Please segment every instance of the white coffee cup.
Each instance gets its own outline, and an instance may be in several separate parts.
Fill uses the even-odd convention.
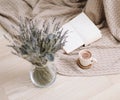
[[[88,50],[80,50],[79,55],[79,60],[81,65],[84,66],[88,66],[93,64],[98,61],[93,57],[92,58],[92,53]]]

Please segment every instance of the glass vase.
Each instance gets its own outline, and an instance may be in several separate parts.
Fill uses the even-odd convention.
[[[46,87],[50,85],[55,81],[56,77],[56,68],[53,63],[48,63],[45,65],[39,66],[33,65],[34,67],[30,72],[30,78],[33,84],[36,86],[41,88]]]

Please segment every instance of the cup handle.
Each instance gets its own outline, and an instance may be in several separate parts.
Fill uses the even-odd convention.
[[[91,64],[98,62],[96,61],[98,60],[92,57],[91,60]]]

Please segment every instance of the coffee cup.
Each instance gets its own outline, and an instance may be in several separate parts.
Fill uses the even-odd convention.
[[[96,62],[98,61],[93,57],[91,52],[88,50],[80,50],[79,53],[79,61],[82,66],[88,66],[92,65]]]

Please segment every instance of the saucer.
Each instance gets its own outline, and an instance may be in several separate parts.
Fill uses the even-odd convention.
[[[85,66],[81,65],[81,64],[79,60],[78,58],[76,62],[79,67],[83,69],[88,69],[92,67],[92,64],[91,64],[87,66]]]

